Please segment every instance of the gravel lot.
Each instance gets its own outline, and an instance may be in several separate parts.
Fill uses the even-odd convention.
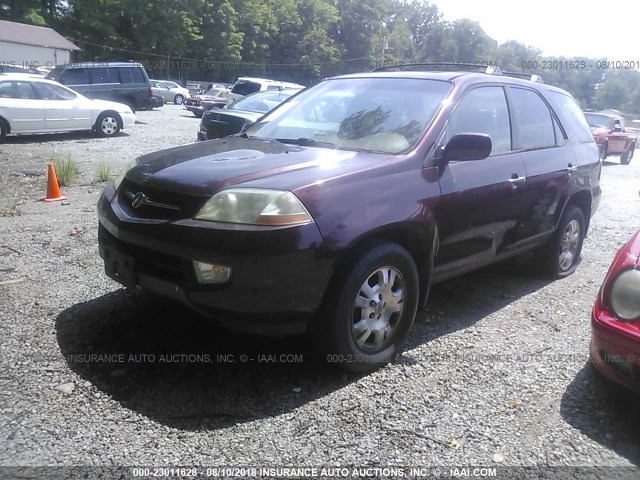
[[[227,465],[232,466],[335,465],[506,465],[515,466],[640,465],[640,414],[637,396],[602,381],[587,361],[590,309],[613,254],[640,225],[640,155],[628,166],[620,166],[616,157],[605,163],[602,175],[603,199],[585,243],[581,265],[572,277],[551,283],[532,274],[530,258],[521,258],[435,286],[427,310],[420,313],[404,354],[387,367],[366,376],[346,374],[323,363],[302,338],[266,339],[224,332],[182,307],[152,306],[145,298],[123,289],[104,275],[97,249],[96,202],[103,185],[96,180],[96,164],[107,161],[114,169],[143,153],[193,141],[200,120],[178,106],[168,105],[157,111],[137,113],[137,124],[116,138],[99,140],[88,133],[10,138],[0,148],[0,404],[0,465]],[[38,202],[45,193],[46,164],[52,157],[69,154],[79,163],[80,176],[73,186],[63,188],[70,204]],[[222,361],[225,354],[234,354],[235,364]],[[517,355],[517,360],[496,354]]]

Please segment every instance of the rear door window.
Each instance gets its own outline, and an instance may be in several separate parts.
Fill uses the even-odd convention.
[[[546,104],[538,94],[532,90],[514,87],[510,90],[513,101],[513,112],[519,127],[519,147],[525,150],[529,150],[556,146],[556,137],[551,112]]]
[[[91,79],[93,84],[107,84],[120,83],[120,81],[116,71],[114,68],[92,68],[91,71]]]
[[[62,83],[68,85],[86,85],[90,84],[89,70],[85,68],[71,68],[64,71],[59,80],[61,84]]]

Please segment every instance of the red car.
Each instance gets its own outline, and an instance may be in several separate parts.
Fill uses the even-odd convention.
[[[591,358],[596,368],[606,377],[640,394],[640,229],[616,254],[603,283],[592,312],[592,337],[590,347]]]
[[[637,143],[637,134],[626,128],[624,119],[622,116],[603,113],[585,113],[585,117],[588,122],[595,139],[602,160],[604,160],[609,156],[620,156],[620,163],[625,165],[629,164],[634,154]]]

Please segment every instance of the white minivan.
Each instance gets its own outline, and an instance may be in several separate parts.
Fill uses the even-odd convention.
[[[306,87],[295,83],[279,81],[268,79],[249,77],[238,77],[227,98],[227,103],[231,104],[240,99],[250,94],[263,91],[274,90],[281,90],[287,88],[295,88],[302,89]]]

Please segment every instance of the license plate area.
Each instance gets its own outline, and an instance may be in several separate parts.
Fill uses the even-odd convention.
[[[103,251],[105,267],[105,272],[108,276],[126,287],[132,288],[136,286],[136,280],[135,261],[133,257],[125,254],[109,246],[103,246]]]

